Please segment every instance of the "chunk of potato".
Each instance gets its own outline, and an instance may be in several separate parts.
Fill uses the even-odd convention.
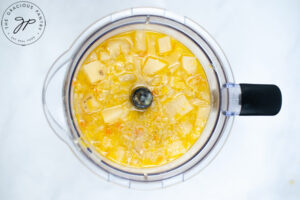
[[[109,53],[112,58],[115,58],[120,55],[121,51],[119,42],[118,42],[114,40],[110,41],[109,40],[107,47],[107,49]]]
[[[99,54],[101,62],[102,61],[106,61],[110,59],[111,58],[109,54],[110,53],[108,53],[105,51],[101,51]]]
[[[180,126],[181,132],[182,130],[183,136],[184,136],[190,133],[193,127],[193,126],[190,122],[186,121],[182,122],[181,122],[179,126]]]
[[[127,115],[129,110],[119,104],[118,106],[116,106],[104,109],[101,113],[103,117],[105,123],[112,123],[116,122],[121,119],[124,119]]]
[[[145,47],[147,47],[147,51],[148,55],[155,56],[157,55],[156,48],[157,44],[156,40],[157,41],[156,37],[152,35],[146,35],[146,42],[147,46]]]
[[[125,53],[123,54],[128,54],[130,52],[131,46],[131,44],[127,41],[129,40],[124,39],[119,41],[120,45],[121,52]]]
[[[120,75],[119,78],[120,82],[132,82],[136,80],[136,76],[135,75],[130,73],[125,73],[127,74]]]
[[[171,46],[171,42],[170,37],[166,36],[167,37],[160,38],[158,39],[159,53],[165,53],[171,51],[172,47]]]
[[[166,104],[166,111],[169,116],[169,117],[173,118],[177,115],[178,115],[182,116],[186,114],[192,110],[193,110],[193,107],[189,102],[185,96],[186,95],[181,94],[177,96],[172,100]]]
[[[146,40],[146,36],[145,31],[141,30],[137,30],[139,31],[136,31],[135,36],[135,47],[137,51],[141,51],[143,52],[147,50]]]
[[[176,142],[169,143],[167,147],[167,149],[168,153],[172,156],[178,156],[178,154],[182,154],[185,153],[186,150],[181,141],[174,141]]]
[[[208,103],[210,101],[210,97],[208,93],[204,92],[200,92],[200,95],[203,100]]]
[[[184,81],[179,77],[175,76],[172,76],[170,80],[170,86],[177,89],[186,89],[186,85]]]
[[[89,63],[97,60],[98,58],[97,59],[97,54],[94,52],[92,52],[88,58],[86,60],[87,63]]]
[[[182,56],[182,52],[177,49],[173,49],[175,50],[164,56],[165,58],[165,60],[167,60],[169,64],[169,65],[180,64],[181,59],[180,59]]]
[[[127,150],[123,147],[117,147],[117,149],[111,154],[114,154],[117,161],[121,162],[124,158],[126,151]]]
[[[170,72],[172,73],[176,72],[176,70],[180,67],[180,63],[179,62],[175,62],[177,63],[174,63],[168,66]]]
[[[121,53],[128,54],[131,48],[131,44],[130,43],[127,39],[123,38],[124,39],[118,39],[112,40],[108,42],[107,49],[111,57],[114,58],[118,57]]]
[[[89,63],[83,66],[83,70],[90,82],[91,83],[93,84],[99,81],[104,79],[105,78],[106,70],[106,66],[100,62],[99,61],[96,61]]]
[[[104,136],[102,140],[102,146],[107,150],[112,147],[113,147],[112,143],[112,139],[106,136]]]
[[[146,62],[143,69],[143,72],[148,75],[152,75],[164,68],[166,65],[166,63],[160,61],[160,60],[152,58],[148,58]]]
[[[196,106],[206,106],[207,105],[208,106],[209,105],[208,102],[197,98],[193,98],[191,101],[192,104]]]
[[[201,127],[201,128],[205,126],[206,122],[210,112],[210,106],[208,105],[201,105],[203,106],[199,106],[197,114],[197,116],[195,124],[196,127]]]
[[[189,75],[190,74],[196,73],[197,69],[197,61],[195,57],[185,56],[183,56],[182,59],[182,66],[186,71]]]
[[[99,110],[100,105],[99,103],[94,96],[90,95],[92,96],[89,96],[83,100],[83,110],[88,113],[91,113],[96,111]]]

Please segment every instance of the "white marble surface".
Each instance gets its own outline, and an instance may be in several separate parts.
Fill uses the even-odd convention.
[[[279,199],[292,200],[300,199],[300,132],[298,126],[300,122],[299,112],[300,58],[300,0],[252,1],[228,0],[207,1],[153,0],[137,0],[133,1],[111,0],[107,1],[101,0],[85,1],[63,0],[43,1],[33,0],[43,10],[47,21],[47,26],[43,37],[35,44],[23,47],[12,44],[0,31],[0,103],[1,107],[0,124],[0,200],[42,200],[117,199],[128,199],[133,200],[152,199],[252,199],[275,200]],[[237,117],[230,136],[222,151],[206,169],[189,181],[166,189],[148,192],[130,190],[105,182],[94,175],[78,161],[64,143],[59,140],[50,129],[43,114],[41,100],[42,85],[47,71],[53,62],[87,26],[99,18],[114,11],[135,6],[153,6],[165,8],[190,17],[205,27],[216,39],[224,50],[230,61],[237,82],[262,83],[273,83],[279,85],[283,94],[283,105],[280,114],[275,117]],[[2,0],[0,4],[0,14],[15,1]]]

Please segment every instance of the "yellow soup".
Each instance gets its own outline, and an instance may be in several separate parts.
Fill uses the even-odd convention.
[[[121,33],[106,40],[90,52],[78,71],[72,83],[72,102],[75,120],[83,138],[87,141],[88,145],[104,157],[114,162],[128,167],[141,168],[160,166],[174,160],[187,152],[200,136],[206,124],[210,111],[210,92],[208,82],[203,68],[193,53],[180,42],[169,36],[161,33],[138,30]],[[153,96],[153,103],[146,109],[140,110],[134,107],[130,99],[133,89],[142,86],[148,88]]]

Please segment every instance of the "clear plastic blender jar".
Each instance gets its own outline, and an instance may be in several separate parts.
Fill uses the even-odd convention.
[[[110,182],[113,182],[126,187],[143,189],[156,188],[161,188],[187,180],[209,164],[221,149],[229,134],[235,115],[274,115],[278,113],[281,107],[281,94],[279,88],[274,85],[242,84],[236,84],[229,64],[224,54],[214,39],[200,26],[188,18],[177,15],[164,9],[150,8],[133,8],[114,13],[99,20],[86,29],[66,52],[55,61],[48,73],[43,88],[43,104],[46,117],[51,127],[59,138],[67,144],[78,159],[95,174]],[[130,168],[115,163],[96,153],[81,136],[82,134],[74,121],[74,113],[71,102],[71,83],[83,61],[92,50],[105,40],[114,35],[127,31],[140,29],[164,33],[173,37],[188,47],[199,60],[205,71],[209,83],[211,99],[211,111],[206,126],[197,142],[182,156],[174,161],[161,166],[149,168]]]

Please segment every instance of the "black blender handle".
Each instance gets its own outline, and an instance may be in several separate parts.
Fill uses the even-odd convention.
[[[258,115],[262,115],[266,116],[270,115],[274,115],[278,114],[281,108],[282,102],[282,97],[280,89],[275,85],[257,84],[240,84],[241,92],[241,108],[240,115],[245,116]]]

